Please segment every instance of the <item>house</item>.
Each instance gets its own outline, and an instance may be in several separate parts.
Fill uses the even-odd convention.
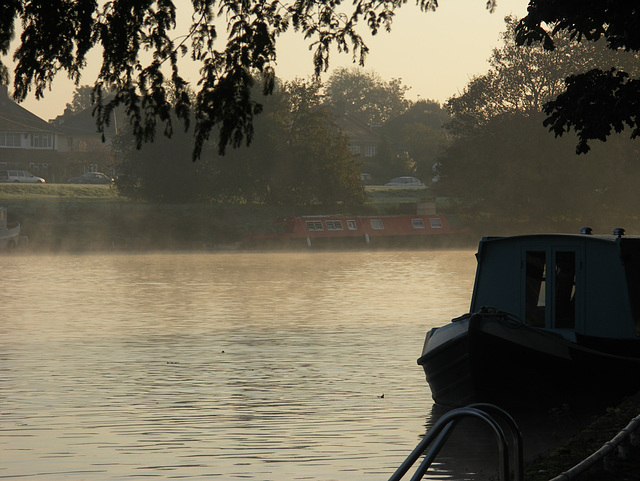
[[[57,148],[59,131],[53,126],[22,107],[9,98],[7,85],[0,85],[0,169],[13,169],[26,170],[49,181],[51,176],[53,165],[59,162],[61,158]]]
[[[65,159],[67,177],[78,176],[86,172],[103,172],[114,178],[114,168],[115,162],[111,143],[118,132],[118,117],[119,111],[114,110],[113,119],[105,129],[105,139],[103,143],[102,136],[98,131],[92,106],[75,114],[68,108],[62,114],[49,122],[59,131],[58,149]]]
[[[349,138],[349,148],[354,155],[361,155],[366,160],[377,156],[379,152],[383,140],[378,131],[378,126],[374,126],[360,119],[355,115],[345,113],[337,117],[336,121],[338,125]]]
[[[98,132],[91,108],[73,115],[67,108],[64,114],[49,122],[43,120],[19,105],[9,97],[7,85],[0,85],[0,169],[13,169],[26,170],[35,175],[45,178],[47,182],[65,182],[68,178],[88,172],[99,171],[113,176],[114,158],[110,143],[117,132],[117,123],[112,121],[105,132],[106,142],[102,142],[102,137]]]
[[[383,153],[385,144],[385,138],[381,135],[379,126],[372,125],[362,120],[354,114],[343,113],[335,118],[338,126],[348,138],[349,148],[352,154],[359,157],[362,161],[362,179],[363,183],[375,183],[374,178],[381,177],[381,165],[385,162]]]

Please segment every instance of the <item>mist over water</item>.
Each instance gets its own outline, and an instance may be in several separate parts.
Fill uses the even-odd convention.
[[[129,480],[143,477],[156,479],[357,480],[387,479],[420,440],[432,418],[432,400],[421,368],[416,364],[426,331],[467,311],[476,262],[472,251],[406,252],[272,253],[16,256],[3,258],[4,309],[0,332],[1,380],[0,409],[0,479],[67,480]],[[436,466],[436,477],[450,477],[446,466]]]

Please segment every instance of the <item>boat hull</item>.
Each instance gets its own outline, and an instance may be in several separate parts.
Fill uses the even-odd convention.
[[[404,249],[428,249],[467,248],[471,242],[464,236],[446,235],[418,236],[377,236],[368,238],[364,236],[356,237],[347,236],[341,237],[320,237],[316,236],[300,237],[289,237],[281,235],[270,237],[264,236],[246,239],[239,244],[241,249],[259,249],[276,250],[280,249],[291,250],[333,250]]]
[[[505,316],[493,316],[474,314],[428,333],[423,353],[418,362],[423,368],[435,402],[447,406],[461,406],[476,402],[488,402],[500,405],[525,404],[554,404],[587,398],[593,401],[614,398],[640,389],[639,357],[618,356],[585,347],[543,330],[530,328]]]

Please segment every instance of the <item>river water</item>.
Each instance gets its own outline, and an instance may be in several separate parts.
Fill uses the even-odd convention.
[[[426,331],[468,311],[475,268],[473,251],[382,251],[374,252],[103,254],[45,256],[15,255],[1,258],[3,307],[0,334],[0,478],[37,480],[234,479],[265,480],[383,480],[389,477],[420,440],[436,415],[422,369],[416,364]],[[432,479],[476,479],[466,460],[456,466],[436,464]]]

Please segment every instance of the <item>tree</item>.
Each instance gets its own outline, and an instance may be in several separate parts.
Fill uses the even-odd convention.
[[[165,135],[171,136],[177,118],[188,129],[193,108],[194,159],[198,158],[205,143],[216,130],[219,151],[223,154],[227,145],[236,147],[253,139],[253,118],[262,111],[262,104],[251,97],[256,74],[261,76],[263,93],[272,93],[275,85],[276,41],[281,34],[292,28],[310,41],[316,76],[328,69],[330,48],[336,47],[340,52],[352,52],[354,59],[363,65],[368,49],[358,31],[361,21],[373,35],[381,29],[390,30],[395,10],[403,3],[378,0],[358,3],[351,13],[338,9],[333,0],[298,0],[289,3],[272,0],[193,0],[192,25],[185,37],[172,38],[176,23],[176,6],[172,0],[113,0],[102,2],[91,0],[5,0],[0,5],[0,53],[7,54],[19,20],[23,28],[14,58],[17,62],[14,72],[14,98],[21,102],[32,88],[37,98],[41,98],[59,72],[64,71],[78,83],[89,51],[98,46],[102,49],[102,66],[94,85],[94,98],[98,125],[102,128],[109,122],[110,112],[119,105],[123,105],[130,119],[137,146],[154,139],[158,124],[163,125]],[[187,90],[188,82],[181,76],[178,63],[179,57],[187,54],[202,67],[195,102],[191,101]],[[177,100],[174,104],[167,98],[166,81],[172,84]],[[436,2],[432,0],[419,0],[422,10],[432,9]],[[216,24],[219,17],[226,26],[226,38],[219,39],[221,31]],[[8,69],[0,62],[0,80],[8,82]],[[104,92],[113,88],[114,96],[106,101]]]
[[[69,111],[74,114],[81,112],[91,107],[92,103],[91,99],[93,87],[88,85],[83,85],[77,87],[74,92],[72,102],[67,104],[66,106]]]
[[[637,179],[638,148],[634,142],[615,139],[604,148],[595,149],[588,161],[579,161],[572,150],[577,139],[571,135],[559,140],[549,136],[542,124],[544,117],[543,106],[562,90],[565,76],[586,66],[620,64],[627,56],[607,50],[602,43],[580,44],[561,34],[555,39],[556,50],[547,51],[539,43],[514,49],[512,40],[518,26],[514,19],[508,19],[502,47],[494,51],[490,60],[491,70],[485,75],[474,78],[459,96],[451,98],[447,104],[453,116],[447,128],[453,138],[439,162],[441,179],[436,185],[436,191],[463,199],[473,210],[475,215],[496,215],[507,223],[527,220],[530,227],[535,219],[566,219],[575,222],[587,215],[604,217],[605,210],[633,211],[633,201],[627,202],[635,188],[621,194],[611,174],[616,171],[626,179]],[[616,199],[612,192],[620,193]]]
[[[405,112],[411,102],[404,97],[409,87],[402,85],[401,79],[393,79],[388,82],[381,79],[379,75],[374,72],[366,72],[359,68],[338,68],[329,77],[325,90],[328,101],[332,104],[338,113],[354,114],[369,124],[381,125]]]
[[[15,55],[14,98],[21,102],[32,88],[39,99],[61,70],[78,83],[89,51],[95,47],[103,49],[103,63],[94,85],[97,121],[101,127],[108,123],[111,110],[123,104],[132,125],[137,146],[154,139],[158,122],[167,136],[173,134],[175,119],[180,119],[187,128],[193,113],[195,144],[193,155],[195,160],[215,128],[220,153],[229,145],[238,146],[252,140],[254,116],[262,111],[262,106],[251,94],[255,73],[261,74],[263,93],[272,93],[275,84],[276,44],[278,36],[292,28],[310,42],[316,76],[328,69],[330,48],[352,53],[354,60],[363,66],[368,50],[358,29],[375,34],[381,29],[390,31],[395,11],[406,2],[399,0],[357,0],[350,11],[335,0],[297,0],[290,3],[273,0],[192,0],[193,12],[191,29],[181,39],[171,37],[176,25],[176,8],[172,0],[113,0],[102,2],[91,0],[4,0],[0,5],[0,53],[7,54],[19,20],[23,28]],[[548,125],[559,135],[573,127],[580,135],[579,151],[586,151],[588,139],[608,137],[612,128],[617,131],[629,126],[633,136],[638,135],[639,80],[622,71],[595,71],[567,78],[567,93],[548,105]],[[568,2],[529,0],[529,13],[521,22],[517,39],[520,44],[539,41],[549,50],[555,46],[550,34],[566,28],[578,41],[604,38],[612,49],[637,52],[640,47],[640,21],[635,0],[591,0]],[[202,67],[196,98],[192,103],[187,91],[188,84],[179,72],[178,58],[187,54]],[[220,30],[215,23],[220,17],[227,28],[224,48],[218,48]],[[438,0],[418,0],[417,5],[423,11],[436,9]],[[178,101],[172,104],[167,98],[165,81],[172,83]],[[0,62],[0,80],[8,81],[8,68]],[[114,98],[104,100],[106,89],[114,89]],[[497,0],[486,0],[490,10]]]
[[[631,71],[619,68],[602,69],[596,68],[568,76],[566,80],[566,91],[547,103],[544,109],[548,117],[543,124],[559,136],[573,129],[578,135],[577,153],[585,153],[590,150],[589,141],[595,139],[605,141],[614,132],[620,132],[627,128],[631,129],[631,138],[636,138],[640,133],[640,81],[637,61]],[[528,16],[522,19],[518,27],[516,40],[519,46],[540,42],[546,50],[553,51],[556,47],[554,35],[566,31],[572,40],[589,42],[604,41],[612,51],[640,52],[640,19],[637,0],[587,0],[579,2],[551,2],[544,0],[529,0]]]
[[[572,41],[568,35],[557,34],[554,51],[545,50],[541,44],[534,44],[518,47],[514,43],[520,23],[514,17],[505,18],[506,28],[502,36],[503,43],[501,47],[494,49],[489,60],[490,69],[487,74],[474,77],[461,94],[448,99],[447,106],[455,117],[449,128],[454,132],[482,126],[492,118],[511,112],[523,112],[534,113],[541,112],[547,103],[562,93],[565,87],[565,78],[579,71],[596,68],[610,68],[627,64],[632,60],[628,54],[610,52],[602,42],[590,44],[582,44]]]
[[[579,158],[574,154],[575,134],[554,139],[541,125],[545,114],[525,115],[513,113],[493,118],[477,135],[459,139],[450,146],[441,158],[441,180],[433,186],[437,193],[459,199],[470,219],[480,223],[487,222],[502,234],[520,233],[523,225],[529,230],[542,231],[576,229],[576,225],[587,225],[599,232],[607,232],[619,225],[630,228],[639,226],[635,214],[640,197],[637,187],[637,180],[640,175],[640,146],[632,140],[616,137],[601,145],[595,145],[588,158]]]
[[[256,121],[256,134],[251,146],[241,146],[220,156],[208,143],[199,162],[189,162],[190,136],[178,131],[171,140],[162,138],[151,144],[144,144],[140,150],[135,148],[135,140],[131,134],[121,137],[118,142],[119,164],[121,175],[117,184],[123,195],[164,202],[226,201],[248,203],[308,205],[317,204],[334,205],[338,203],[350,205],[360,204],[365,200],[359,177],[359,164],[349,151],[347,140],[338,130],[329,112],[321,106],[320,84],[297,80],[292,82],[278,83],[273,94],[260,100],[264,105],[264,112]]]
[[[450,121],[450,114],[437,102],[430,100],[421,100],[412,104],[407,111],[400,116],[386,123],[383,129],[385,136],[398,142],[396,148],[405,164],[407,170],[396,170],[396,176],[398,172],[415,175],[427,183],[433,176],[433,167],[448,142],[444,125]]]
[[[246,186],[242,194],[245,199],[272,204],[312,205],[317,204],[331,205],[339,202],[348,205],[359,205],[365,200],[360,180],[360,163],[351,153],[348,147],[348,139],[339,131],[332,113],[322,106],[321,84],[298,79],[284,84],[265,100],[264,114],[256,119],[256,134],[251,147],[235,149],[215,159],[219,185],[232,186],[236,178],[251,178],[251,187]]]
[[[190,132],[176,131],[171,139],[161,136],[153,142],[142,145],[140,149],[136,148],[136,142],[131,132],[123,130],[113,141],[117,171],[116,186],[120,194],[130,198],[162,203],[186,203],[210,201],[215,198],[216,189],[208,160],[214,153],[207,146],[202,152],[202,162],[191,162],[192,139]]]

